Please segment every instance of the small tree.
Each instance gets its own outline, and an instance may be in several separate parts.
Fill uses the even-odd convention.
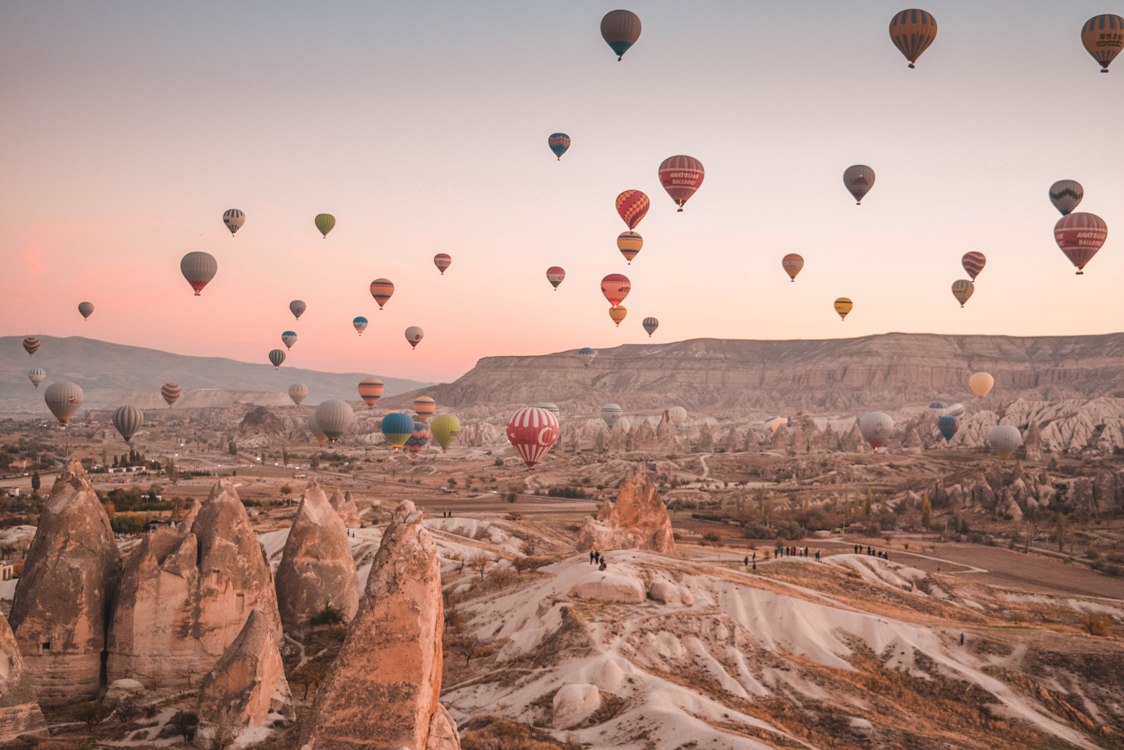
[[[932,518],[932,508],[930,500],[927,494],[923,496],[923,501],[921,507],[921,523],[924,528],[929,528]]]
[[[236,455],[238,451],[235,441],[229,440],[227,448],[229,455]]]
[[[38,493],[41,487],[41,480],[39,472],[35,471],[32,475],[31,480],[31,485],[34,495],[38,495]]]
[[[483,581],[487,567],[491,564],[491,560],[486,554],[480,553],[471,558],[468,562],[469,566],[479,574],[481,581]]]
[[[282,464],[286,466],[289,464],[289,456],[287,450],[287,448],[283,446],[282,451]]]

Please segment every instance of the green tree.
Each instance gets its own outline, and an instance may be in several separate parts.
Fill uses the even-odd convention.
[[[863,505],[863,512],[865,517],[869,520],[872,514],[873,495],[872,491],[868,489]]]
[[[921,507],[921,523],[924,528],[929,528],[932,520],[932,508],[930,500],[927,494],[923,496],[923,501]]]
[[[282,447],[282,464],[286,467],[289,463],[289,456],[286,447]]]
[[[227,447],[229,455],[236,455],[238,451],[237,446],[234,440],[230,440]]]
[[[320,465],[320,455],[318,451],[311,456],[309,465],[311,469],[319,469]]]
[[[41,487],[41,478],[39,472],[35,471],[32,475],[31,480],[31,486],[34,494],[37,494]]]
[[[165,472],[169,480],[175,485],[178,481],[178,469],[173,458],[169,457],[166,461],[165,466]]]

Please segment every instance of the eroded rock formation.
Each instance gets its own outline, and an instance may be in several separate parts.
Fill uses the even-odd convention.
[[[352,529],[361,527],[361,523],[359,511],[357,505],[352,498],[350,491],[342,493],[338,488],[331,494],[330,501],[332,507],[338,514],[347,529]]]
[[[16,640],[6,619],[0,616],[0,742],[4,742],[23,734],[46,734],[47,727],[29,676],[25,668]]]
[[[596,518],[588,517],[578,535],[577,550],[647,549],[669,554],[674,553],[675,547],[671,520],[663,501],[647,473],[633,474],[621,484],[615,504],[607,502],[601,507]]]

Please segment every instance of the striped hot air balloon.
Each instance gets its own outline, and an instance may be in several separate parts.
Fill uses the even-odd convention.
[[[126,443],[129,443],[136,432],[143,425],[144,417],[143,411],[136,407],[131,405],[124,405],[115,410],[112,416],[112,423]]]
[[[32,356],[37,352],[40,347],[40,341],[38,337],[31,336],[33,337],[26,337],[22,342],[22,346],[29,355]]]
[[[647,317],[642,320],[642,327],[648,334],[650,338],[659,327],[659,322],[657,318],[653,317]]]
[[[333,215],[326,213],[321,213],[316,216],[314,220],[315,225],[325,239],[327,235],[334,227],[336,223],[336,219]]]
[[[161,395],[169,407],[173,406],[176,401],[180,398],[182,392],[180,386],[174,383],[164,383],[160,390]]]
[[[201,291],[214,277],[217,273],[217,260],[209,253],[198,251],[186,253],[181,260],[181,272],[194,291],[195,296],[200,296]]]
[[[841,297],[836,299],[833,305],[836,312],[843,321],[853,308],[853,303],[851,299],[845,297]]]
[[[413,430],[411,434],[407,439],[405,443],[405,448],[410,454],[415,455],[423,449],[428,442],[431,435],[428,425],[422,421],[414,421]]]
[[[389,280],[384,278],[378,278],[370,283],[370,293],[378,305],[381,311],[394,292],[396,286]]]
[[[982,271],[986,264],[986,257],[982,252],[974,251],[966,252],[962,257],[962,266],[973,282]]]
[[[446,253],[438,253],[433,257],[433,262],[443,276],[445,271],[451,266],[452,260],[451,256]]]
[[[288,394],[294,404],[299,406],[308,395],[309,391],[308,386],[300,383],[293,383],[288,388]]]
[[[225,225],[233,236],[243,225],[245,220],[245,214],[241,210],[232,208],[225,211],[222,218]]]
[[[782,267],[793,283],[796,277],[802,269],[804,264],[804,260],[801,255],[794,253],[788,253],[782,259]]]
[[[546,277],[556,291],[558,287],[564,279],[566,274],[564,268],[557,266],[550,266],[546,272]]]
[[[626,318],[628,310],[622,305],[618,305],[610,308],[608,312],[609,316],[618,328],[622,321]]]
[[[358,392],[361,398],[369,409],[373,409],[384,394],[385,386],[382,380],[377,377],[371,376],[360,381],[358,385]]]
[[[548,138],[548,145],[550,149],[556,156],[559,161],[562,155],[567,151],[571,144],[571,139],[567,134],[559,132],[551,134]]]
[[[672,406],[667,411],[669,421],[674,424],[680,424],[685,422],[688,416],[687,410],[681,406]]]
[[[529,469],[541,461],[558,439],[560,430],[557,418],[548,410],[536,407],[525,407],[516,411],[509,420],[506,431],[506,437],[522,458]]]
[[[1080,203],[1083,198],[1083,187],[1076,181],[1067,179],[1058,181],[1052,184],[1048,192],[1050,200],[1063,216],[1070,214]]]
[[[334,443],[344,435],[354,420],[354,413],[351,406],[342,400],[329,400],[318,405],[314,413],[316,422],[330,443]]]
[[[971,297],[974,292],[974,286],[973,281],[962,279],[955,281],[952,285],[951,290],[953,295],[960,304],[962,309],[965,304]]]
[[[409,414],[398,412],[385,415],[381,421],[380,428],[388,444],[395,450],[400,449],[413,432],[414,420]]]
[[[622,417],[623,411],[621,406],[615,403],[606,403],[601,407],[600,412],[602,419],[610,430],[618,424]]]
[[[693,157],[685,155],[677,155],[666,158],[659,166],[658,174],[661,184],[678,207],[678,212],[682,212],[685,204],[701,185],[705,176],[705,171],[700,161]]]
[[[633,260],[643,247],[643,239],[641,235],[633,231],[627,231],[620,234],[617,239],[617,245],[619,250],[629,263]]]
[[[49,384],[45,390],[44,399],[47,406],[60,424],[66,425],[81,406],[84,396],[82,389],[76,384],[66,381]]]
[[[1054,234],[1058,246],[1077,269],[1076,274],[1083,275],[1083,269],[1103,245],[1107,237],[1107,226],[1101,218],[1091,213],[1076,212],[1062,217],[1055,225]]]
[[[413,408],[418,419],[422,422],[427,422],[434,414],[436,410],[436,403],[434,398],[430,396],[418,396],[413,403]]]
[[[611,306],[616,307],[627,297],[630,291],[630,280],[625,276],[621,274],[609,274],[604,277],[601,282],[601,291],[604,296],[609,302]]]
[[[600,26],[600,30],[604,40],[618,56],[618,61],[622,60],[624,54],[638,39],[641,33],[641,21],[635,13],[622,9],[609,11],[602,19]]]
[[[1089,19],[1082,28],[1082,43],[1091,56],[1100,64],[1102,73],[1107,73],[1109,65],[1121,50],[1124,43],[1124,17],[1112,14],[1102,14]]]
[[[622,192],[617,196],[615,203],[617,212],[630,230],[634,230],[647,213],[650,207],[650,202],[648,196],[640,190],[630,189]]]
[[[872,187],[875,181],[875,172],[867,165],[853,165],[845,170],[843,180],[846,188],[856,200],[856,205],[861,205],[861,201]]]
[[[271,364],[277,369],[279,368],[286,358],[286,352],[280,349],[273,349],[268,354],[268,358]]]
[[[45,380],[47,376],[46,371],[41,368],[35,367],[37,368],[31,368],[28,372],[28,379],[37,390],[39,384]]]
[[[933,42],[937,33],[937,23],[932,15],[924,10],[916,9],[907,9],[899,12],[892,17],[889,27],[889,34],[894,44],[909,62],[908,68],[914,68],[916,61],[920,56]]]

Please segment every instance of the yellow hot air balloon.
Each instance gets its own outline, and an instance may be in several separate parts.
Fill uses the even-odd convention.
[[[992,390],[995,381],[992,375],[986,372],[976,372],[971,375],[968,382],[969,387],[973,394],[982,399]]]
[[[316,227],[321,233],[325,239],[327,235],[334,227],[336,223],[336,219],[333,215],[326,213],[322,213],[315,216],[314,223]]]
[[[840,297],[833,302],[836,313],[840,316],[841,320],[844,320],[845,318],[853,308],[853,303],[851,299],[844,297]]]
[[[615,323],[619,327],[620,322],[624,320],[627,314],[627,309],[620,305],[618,305],[609,309],[609,316]]]
[[[622,233],[618,236],[617,243],[618,248],[629,264],[641,250],[643,245],[643,238],[639,233],[632,231],[627,231]]]
[[[455,441],[461,430],[461,425],[458,418],[454,415],[450,414],[442,414],[434,417],[431,421],[431,434],[433,438],[444,451]]]
[[[953,295],[963,308],[965,304],[972,295],[974,291],[974,284],[971,280],[962,279],[955,281],[952,285],[951,290]]]

